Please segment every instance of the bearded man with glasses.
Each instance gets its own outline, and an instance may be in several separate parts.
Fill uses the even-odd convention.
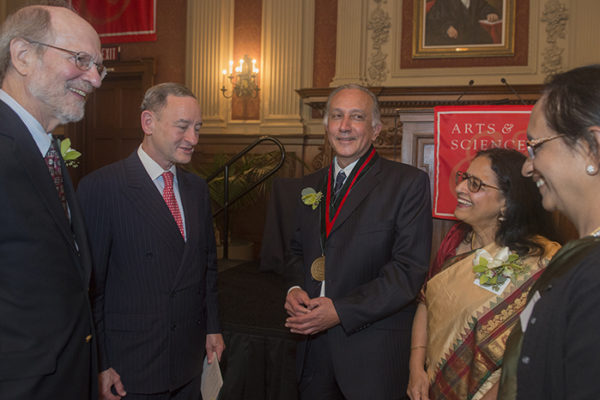
[[[99,37],[90,24],[66,7],[54,6],[28,6],[17,11],[3,22],[0,40],[0,213],[0,398],[5,399],[56,399],[79,400],[97,398],[97,377],[96,346],[88,294],[91,260],[83,219],[57,142],[50,134],[58,125],[81,120],[84,115],[85,101],[95,88],[100,87],[104,74]]]

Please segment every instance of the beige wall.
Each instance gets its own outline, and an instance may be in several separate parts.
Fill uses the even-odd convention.
[[[512,84],[541,84],[550,72],[600,61],[600,25],[595,17],[600,14],[600,2],[596,0],[530,0],[529,7],[527,64],[515,66],[491,66],[402,69],[399,62],[402,38],[403,0],[337,0],[337,38],[336,53],[331,62],[335,64],[335,75],[329,86],[335,86],[348,82],[358,82],[372,86],[462,86],[473,78],[477,85],[499,85],[502,76]],[[309,133],[319,129],[311,120],[309,113],[302,114],[301,100],[294,90],[313,86],[313,56],[315,24],[315,0],[262,0],[262,47],[260,119],[251,121],[231,121],[230,101],[211,95],[215,108],[215,114],[205,122],[206,133],[260,134],[264,133],[287,134]],[[232,32],[234,9],[234,1],[194,0],[192,12],[188,12],[188,52],[187,77],[197,93],[215,92],[220,85],[218,73],[203,75],[201,80],[197,78],[198,67],[205,71],[208,63],[215,72],[225,68],[234,45]],[[389,28],[383,27],[381,50],[377,55],[373,35],[374,29],[382,27],[374,16],[376,11],[390,20]],[[219,42],[198,40],[199,29],[219,38]],[[200,68],[196,58],[188,56],[194,53],[207,55],[207,47],[214,47],[212,54],[202,59],[203,64]],[[377,67],[375,57],[383,57],[384,63],[379,66],[379,77],[370,73],[369,68]],[[217,17],[205,18],[200,11],[209,6]],[[203,21],[196,30],[191,21]],[[283,61],[280,56],[282,51],[286,52]],[[317,0],[321,2],[331,2],[334,0]],[[272,115],[275,107],[278,115]],[[192,47],[189,40],[195,41]]]

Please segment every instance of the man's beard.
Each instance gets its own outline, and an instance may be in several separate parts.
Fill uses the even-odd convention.
[[[58,85],[51,85],[53,86],[44,85],[40,82],[34,82],[29,88],[32,95],[39,101],[43,103],[50,116],[57,119],[62,124],[66,124],[72,122],[78,122],[83,118],[85,111],[85,100],[79,101],[69,98],[70,91],[65,85],[64,89],[64,93],[57,93]]]

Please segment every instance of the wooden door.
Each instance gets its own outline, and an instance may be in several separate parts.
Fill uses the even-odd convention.
[[[78,168],[70,169],[71,176],[75,184],[85,175],[94,170],[124,158],[133,152],[142,141],[143,135],[140,124],[140,106],[144,93],[153,84],[154,70],[154,63],[152,59],[143,59],[138,61],[118,62],[105,62],[109,72],[101,87],[94,92],[87,102],[85,117],[81,122],[67,126],[65,130],[65,135],[71,139],[73,148],[78,150],[83,154]]]

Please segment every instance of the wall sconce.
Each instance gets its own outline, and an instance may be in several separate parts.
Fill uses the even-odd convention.
[[[227,70],[223,70],[222,86],[221,90],[225,98],[231,98],[234,94],[238,97],[256,97],[260,89],[255,81],[259,71],[256,67],[256,59],[250,59],[248,55],[244,55],[244,59],[240,59],[239,65],[233,69],[233,61],[229,61],[229,75],[227,75]],[[231,85],[231,91],[229,95],[227,95],[226,78],[228,79]]]

